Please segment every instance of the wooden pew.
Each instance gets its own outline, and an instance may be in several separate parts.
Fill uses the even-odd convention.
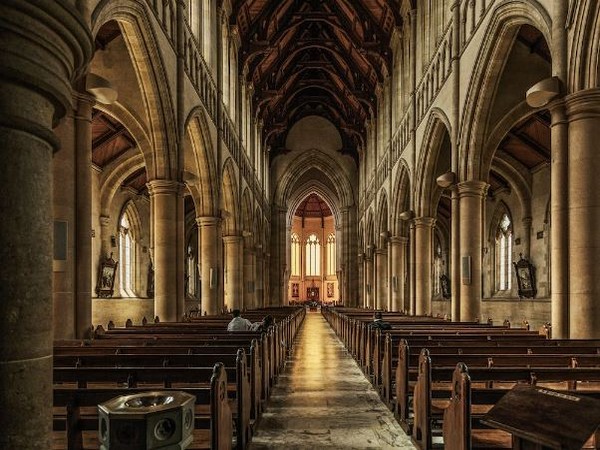
[[[95,386],[108,386],[123,385],[130,388],[152,385],[151,389],[171,388],[175,387],[182,390],[188,387],[205,387],[209,385],[213,374],[213,367],[205,367],[115,367],[92,366],[88,367],[54,367],[54,383],[55,389],[60,389],[62,385],[75,385],[83,390],[91,384]],[[235,365],[226,368],[227,376],[227,387],[229,392],[235,393],[236,411],[236,425],[237,449],[245,448],[251,436],[250,420],[251,402],[251,387],[245,354],[240,348],[235,360]]]
[[[54,388],[54,397],[55,416],[54,423],[54,448],[59,449],[80,450],[97,449],[99,445],[97,436],[98,424],[97,405],[118,396],[143,392],[148,389],[118,387],[97,389],[77,388]],[[215,363],[208,387],[185,388],[185,391],[196,396],[196,412],[194,438],[190,450],[230,450],[232,446],[232,415],[227,399],[227,378],[224,365]]]
[[[413,403],[414,417],[414,424],[412,430],[412,439],[416,446],[424,450],[430,450],[433,446],[433,435],[432,424],[436,421],[442,420],[444,411],[449,405],[453,379],[457,367],[437,366],[433,365],[428,351],[424,348],[419,359],[418,376],[414,391]],[[538,367],[477,367],[469,368],[470,382],[478,382],[478,386],[483,389],[496,387],[500,385],[508,389],[516,384],[545,385],[560,385],[569,390],[583,393],[587,390],[577,390],[585,384],[586,387],[592,386],[597,389],[600,385],[600,369],[596,367],[550,367],[546,366]]]
[[[513,437],[506,431],[491,428],[481,424],[482,415],[487,412],[506,395],[509,391],[505,389],[483,389],[472,386],[467,366],[459,362],[454,370],[451,384],[452,388],[448,405],[443,412],[443,432],[444,448],[451,450],[467,450],[483,448],[498,448],[513,449]],[[570,391],[563,391],[558,394],[596,399],[600,401],[600,390]],[[600,443],[599,436],[597,431],[595,438],[589,440],[583,448],[597,448]],[[540,428],[538,424],[532,424],[530,416],[526,421],[534,428]],[[516,409],[515,416],[519,413]]]

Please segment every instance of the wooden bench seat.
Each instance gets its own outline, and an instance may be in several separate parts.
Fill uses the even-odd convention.
[[[53,448],[58,449],[81,450],[98,449],[98,422],[97,405],[118,396],[143,392],[147,389],[128,387],[116,387],[99,389],[70,387],[54,388],[54,409],[62,412],[57,412],[54,419]],[[227,394],[224,390],[227,385],[225,367],[221,364],[216,364],[212,370],[212,374],[208,386],[189,388],[185,390],[196,397],[196,410],[199,414],[195,419],[194,441],[190,449],[211,449],[228,450],[232,448],[232,415],[227,398]]]
[[[414,390],[413,402],[414,420],[412,431],[413,442],[420,448],[426,450],[433,448],[434,440],[433,425],[444,420],[444,414],[451,405],[456,378],[456,367],[467,368],[463,362],[451,367],[434,365],[428,351],[424,349],[421,353],[419,361],[418,377]],[[595,367],[543,367],[473,367],[468,370],[470,383],[479,382],[478,386],[479,392],[485,393],[485,389],[494,389],[494,395],[501,395],[517,384],[525,384],[550,387],[560,387],[564,390],[580,394],[591,393],[590,389],[579,391],[578,387],[582,384],[595,385],[594,396],[600,389],[600,369]],[[492,397],[485,398],[484,394],[478,394],[482,396],[474,403],[480,405],[475,412],[479,417],[485,413],[491,404]],[[471,397],[466,400],[469,407],[469,422],[471,412]],[[505,389],[496,389],[499,382]],[[496,437],[500,435],[492,433]]]

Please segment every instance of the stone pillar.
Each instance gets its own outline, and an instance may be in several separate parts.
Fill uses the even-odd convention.
[[[575,93],[565,98],[569,123],[568,144],[568,202],[569,212],[568,216],[569,314],[569,337],[579,339],[595,339],[600,338],[600,277],[600,266],[597,261],[600,250],[600,193],[598,182],[598,174],[600,170],[600,153],[597,146],[600,141],[600,87]]]
[[[460,321],[461,301],[461,281],[460,236],[460,205],[459,198],[456,186],[453,186],[451,196],[451,232],[450,271],[451,305],[451,317],[453,321]]]
[[[568,188],[569,128],[564,103],[557,103],[550,109],[551,115],[551,187],[550,204],[551,225],[550,229],[551,235],[551,298],[552,302],[551,311],[552,335],[556,338],[569,338],[569,192]]]
[[[419,217],[414,220],[415,226],[415,315],[429,315],[431,311],[432,285],[431,286],[432,272],[432,264],[433,244],[432,240],[433,232],[433,227],[435,223],[435,219],[430,217]]]
[[[243,238],[238,235],[223,236],[224,247],[225,271],[224,289],[225,301],[225,306],[231,309],[242,309],[243,305],[242,285],[242,244]]]
[[[219,276],[220,270],[219,265],[218,250],[220,230],[220,218],[207,216],[209,217],[200,217],[196,219],[198,225],[200,238],[201,268],[201,306],[202,314],[214,315],[219,314],[223,306],[219,300]]]
[[[255,296],[255,254],[254,249],[246,245],[243,250],[243,290],[243,300],[244,308],[249,309],[256,309]]]
[[[372,248],[369,248],[365,258],[365,267],[366,295],[366,299],[365,306],[368,308],[376,308],[375,304],[373,300],[374,295],[373,278],[373,253]]]
[[[388,280],[387,253],[386,249],[377,249],[375,253],[376,275],[377,290],[376,293],[376,309],[387,309],[388,306],[387,301],[387,284]]]
[[[389,246],[390,250],[391,266],[391,311],[401,311],[405,309],[404,301],[405,303],[405,264],[406,252],[408,241],[406,237],[395,236],[390,238]]]
[[[360,289],[358,307],[364,307],[366,300],[366,291],[365,268],[365,261],[363,253],[358,253],[358,269],[359,289]]]
[[[458,184],[458,193],[460,200],[460,244],[461,266],[461,293],[460,320],[471,321],[481,318],[482,262],[482,238],[484,202],[488,187],[487,183],[481,181],[469,180]]]
[[[180,279],[179,269],[183,260],[183,254],[179,259],[183,233],[179,204],[182,200],[182,183],[170,180],[153,180],[148,183],[152,212],[154,271],[154,294],[155,314],[163,321],[176,321],[180,318],[179,313],[182,308],[178,304],[183,298],[183,289],[179,289]]]
[[[409,239],[410,249],[408,261],[409,261],[408,275],[409,289],[409,315],[416,315],[416,280],[415,269],[416,265],[415,250],[416,247],[415,242],[416,231],[415,226],[415,221],[411,219],[409,227]]]
[[[0,256],[5,263],[0,273],[0,366],[0,403],[4,411],[0,414],[0,448],[15,450],[52,449],[52,403],[53,290],[52,285],[53,242],[53,153],[61,146],[51,130],[72,106],[71,82],[91,57],[93,51],[91,34],[72,2],[37,1],[0,2],[0,153],[5,169],[0,177],[0,212]]]
[[[75,228],[76,280],[76,323],[75,332],[76,338],[83,338],[92,323],[92,240],[91,236],[92,222],[92,139],[91,129],[93,98],[88,95],[80,94],[76,96],[77,102],[77,108],[75,117],[76,135],[76,224]]]
[[[262,308],[264,305],[264,300],[265,295],[264,288],[264,255],[262,245],[258,244],[255,248],[255,281],[256,279],[255,301],[257,308]]]

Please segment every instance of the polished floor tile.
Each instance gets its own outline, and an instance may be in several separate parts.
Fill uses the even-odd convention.
[[[294,353],[280,377],[264,412],[259,426],[250,446],[250,450],[288,449],[413,449],[410,439],[402,430],[387,407],[382,402],[351,356],[347,354],[341,343],[320,313],[308,313],[297,338]]]

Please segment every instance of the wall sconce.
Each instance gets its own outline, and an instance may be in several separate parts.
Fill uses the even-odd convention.
[[[534,108],[539,108],[547,105],[552,100],[560,94],[560,80],[556,77],[549,77],[537,83],[526,92],[526,101],[528,105]]]
[[[436,180],[437,185],[443,188],[447,188],[455,184],[456,182],[456,174],[453,172],[449,171],[437,177]]]
[[[414,211],[410,210],[406,210],[399,214],[399,216],[400,220],[407,221],[412,220],[415,216],[415,215]]]
[[[250,237],[254,234],[252,232],[247,230],[243,230],[242,232],[242,236],[246,238],[246,237]]]

